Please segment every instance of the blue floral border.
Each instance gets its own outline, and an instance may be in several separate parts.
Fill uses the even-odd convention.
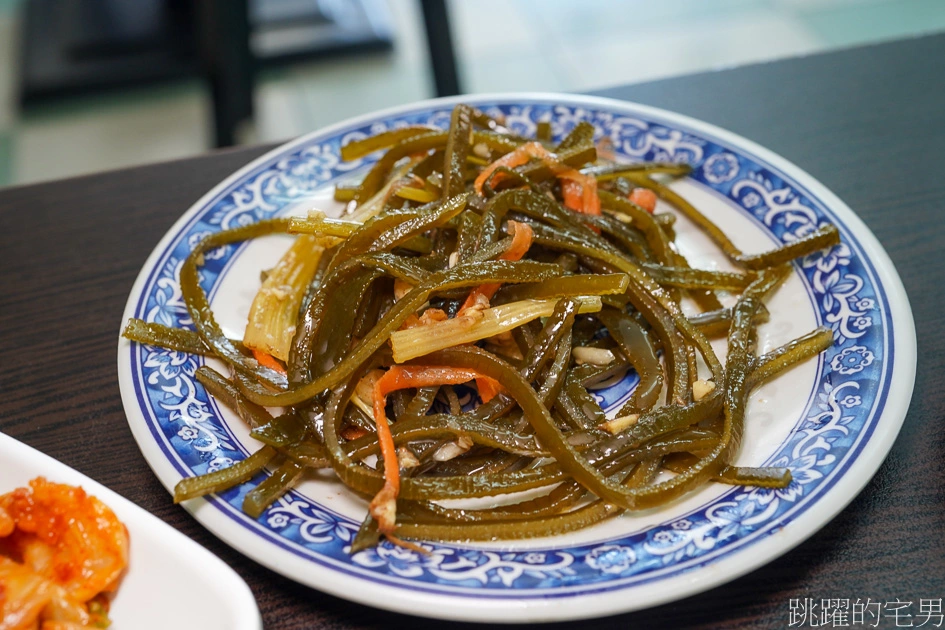
[[[817,390],[806,415],[769,463],[792,468],[794,482],[785,490],[735,489],[691,513],[630,536],[580,546],[511,552],[458,545],[426,545],[427,556],[386,544],[350,556],[347,550],[358,524],[297,493],[290,493],[254,522],[239,511],[244,494],[264,477],[212,499],[215,507],[274,544],[323,565],[361,577],[410,588],[474,596],[561,595],[623,587],[676,574],[728,554],[782,527],[812,505],[853,460],[869,436],[888,389],[892,333],[885,296],[872,268],[848,230],[840,225],[845,240],[834,248],[804,258],[795,265],[815,301],[819,320],[833,329],[836,342],[823,358]],[[617,152],[632,159],[686,162],[694,167],[691,178],[727,198],[782,243],[799,238],[827,222],[840,223],[815,197],[772,167],[744,151],[657,118],[594,107],[517,102],[479,104],[489,112],[504,114],[512,131],[533,136],[537,121],[550,120],[555,137],[564,136],[578,121],[587,120],[597,126],[599,139],[607,135]],[[208,233],[270,217],[373,160],[376,155],[351,163],[339,162],[339,147],[350,140],[411,123],[448,126],[450,107],[413,110],[325,136],[315,136],[282,152],[200,208],[164,251],[143,289],[134,315],[171,326],[190,326],[177,278],[180,264],[193,245]],[[132,345],[131,356],[138,402],[156,441],[181,474],[189,476],[229,466],[246,455],[216,414],[201,386],[193,378],[199,359],[159,348]],[[201,273],[201,285],[210,292],[239,247],[230,246],[210,252]],[[609,403],[626,395],[630,381],[597,393]]]

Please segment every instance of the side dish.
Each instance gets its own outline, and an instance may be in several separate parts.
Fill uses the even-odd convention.
[[[19,488],[0,496],[0,630],[70,630],[108,627],[109,595],[116,589],[128,563],[128,534],[125,527],[107,506],[78,487],[53,483],[39,476],[30,482],[29,487]]]
[[[172,329],[153,322],[130,320],[123,334],[133,341],[219,358],[228,366],[228,375],[203,365],[196,373],[200,384],[247,422],[263,447],[233,466],[179,482],[176,502],[231,488],[270,467],[274,472],[246,495],[243,510],[257,518],[308,469],[331,468],[346,485],[370,501],[352,551],[374,544],[383,536],[400,545],[412,540],[492,540],[549,536],[583,528],[620,513],[660,506],[709,482],[784,488],[792,480],[789,469],[734,467],[750,391],[761,382],[831,346],[832,332],[821,328],[758,357],[755,327],[767,317],[764,301],[790,273],[790,261],[839,243],[838,229],[829,225],[763,254],[745,254],[713,223],[668,184],[690,172],[686,164],[615,162],[595,140],[595,128],[583,121],[555,143],[548,123],[539,124],[536,138],[522,138],[472,106],[454,108],[449,129],[402,127],[353,141],[341,148],[341,159],[353,160],[380,154],[359,184],[337,186],[335,198],[348,206],[338,220],[315,211],[304,217],[272,219],[212,234],[196,245],[180,269],[181,291],[195,330]],[[264,271],[242,340],[228,339],[216,322],[198,273],[205,254],[218,247],[275,233],[299,234],[275,268]],[[698,225],[730,261],[733,271],[693,269],[674,243],[676,213]],[[589,389],[621,380],[634,372],[640,383],[608,418]],[[444,501],[498,496],[498,506],[470,510]],[[724,364],[709,342],[725,338]]]

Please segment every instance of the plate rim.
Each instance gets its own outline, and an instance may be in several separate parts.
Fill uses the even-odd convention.
[[[201,524],[226,543],[256,561],[296,581],[331,594],[374,607],[427,617],[484,622],[534,622],[597,617],[646,608],[681,599],[737,578],[785,554],[825,526],[858,495],[883,463],[906,417],[914,385],[916,357],[915,328],[908,297],[892,261],[879,242],[862,220],[826,186],[792,162],[744,137],[707,122],[663,109],[606,97],[544,93],[494,93],[430,99],[363,114],[311,132],[276,147],[226,177],[195,202],[170,226],[145,261],[128,296],[122,323],[132,316],[135,303],[156,263],[178,233],[215,197],[259,168],[318,137],[329,137],[343,130],[419,110],[446,107],[460,103],[555,104],[590,107],[656,118],[707,135],[743,150],[797,182],[840,219],[859,244],[887,298],[891,330],[892,364],[889,374],[895,374],[898,386],[886,385],[886,399],[868,439],[869,453],[860,452],[831,486],[821,491],[837,500],[828,503],[823,496],[792,520],[792,529],[752,542],[753,554],[735,553],[698,564],[699,569],[686,572],[685,587],[670,594],[655,592],[644,602],[614,601],[621,588],[577,593],[574,597],[560,598],[521,594],[519,598],[486,593],[473,597],[423,591],[371,580],[371,591],[385,591],[385,598],[355,588],[366,583],[364,578],[317,565],[300,557],[272,559],[256,535],[228,519],[203,498],[184,505]],[[144,423],[131,421],[137,403],[127,370],[123,370],[128,342],[119,337],[118,360],[122,399],[129,424],[144,458],[166,488],[171,488],[181,476],[164,457]],[[653,590],[661,582],[632,586],[639,591]],[[401,601],[408,592],[410,603],[420,607],[410,608]],[[146,446],[157,449],[157,459],[146,452]],[[332,579],[311,579],[323,573]]]

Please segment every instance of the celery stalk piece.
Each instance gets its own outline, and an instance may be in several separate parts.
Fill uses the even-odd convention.
[[[330,218],[320,211],[314,210],[309,212],[307,217],[291,217],[288,232],[293,233],[346,238],[363,225],[359,222]]]
[[[549,317],[553,312],[558,299],[551,298],[539,300],[528,299],[481,310],[482,317],[465,316],[394,332],[390,338],[394,360],[399,363],[443,349],[484,339],[510,330],[540,317]],[[580,303],[578,313],[588,313],[601,311],[602,303],[599,296],[583,296],[576,298]]]
[[[243,341],[244,345],[252,349],[265,352],[283,361],[287,360],[294,335],[301,302],[318,266],[320,258],[325,250],[322,238],[311,235],[301,235],[286,252],[275,267],[269,273],[255,297],[251,306]]]
[[[434,201],[439,197],[439,193],[432,190],[423,189],[410,186],[404,186],[397,189],[397,190],[394,194],[399,197],[409,200],[421,203],[428,203]]]

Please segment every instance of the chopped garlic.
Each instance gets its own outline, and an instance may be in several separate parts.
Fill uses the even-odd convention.
[[[614,354],[608,349],[584,346],[577,346],[572,349],[572,354],[579,365],[587,363],[600,366],[608,365],[615,360]]]
[[[411,450],[404,446],[402,446],[397,448],[397,456],[399,467],[402,469],[406,469],[413,468],[420,465],[420,461]]]
[[[716,388],[716,384],[710,380],[699,379],[692,384],[693,398],[695,401],[699,401],[712,392]]]
[[[455,267],[459,260],[459,251],[455,251],[450,254],[448,260],[448,264],[449,268]]]
[[[481,142],[476,144],[472,147],[472,151],[476,156],[487,159],[491,157],[491,152],[488,146],[485,143]]]
[[[599,427],[615,435],[636,424],[639,419],[639,414],[632,414],[612,419],[601,424]]]
[[[490,301],[488,297],[482,293],[478,292],[473,294],[474,303],[464,308],[457,314],[456,319],[469,318],[470,324],[482,319],[484,310],[490,308]]]
[[[448,315],[441,309],[435,308],[427,308],[418,319],[418,324],[421,326],[428,326],[440,322],[445,321],[449,319]]]
[[[619,221],[625,224],[632,224],[633,220],[631,216],[620,212],[622,213],[614,213],[614,217]]]
[[[462,436],[455,442],[451,442],[443,445],[434,453],[433,458],[436,461],[443,462],[448,461],[465,453],[472,447],[473,443],[469,437]]]

